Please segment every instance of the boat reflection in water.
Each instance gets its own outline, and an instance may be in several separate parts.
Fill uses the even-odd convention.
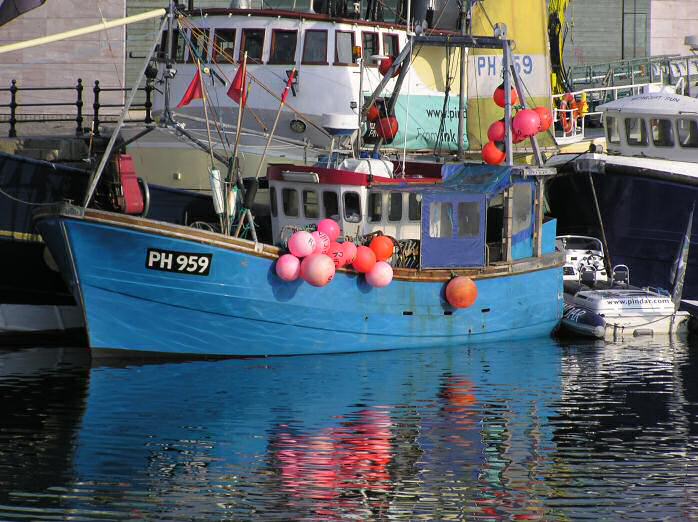
[[[216,520],[442,520],[448,518],[558,519],[569,518],[617,519],[641,511],[651,518],[691,518],[695,494],[698,397],[696,355],[685,341],[662,339],[661,343],[635,338],[632,344],[558,344],[552,340],[459,348],[378,352],[362,354],[235,360],[137,363],[94,360],[87,381],[87,371],[67,379],[76,385],[71,398],[46,397],[27,385],[23,377],[0,381],[24,399],[21,409],[55,421],[36,424],[37,435],[24,428],[19,413],[0,422],[1,433],[15,434],[0,449],[2,476],[0,520],[70,515],[83,519]],[[16,460],[4,450],[43,454],[5,474]],[[20,440],[32,437],[40,442],[34,446]]]
[[[0,349],[0,468],[0,505],[13,504],[18,501],[17,493],[46,493],[52,486],[62,486],[73,481],[74,442],[78,434],[86,403],[89,378],[89,355],[84,347],[75,349],[63,348],[52,348]],[[0,509],[0,518],[7,521],[8,515],[4,509]]]

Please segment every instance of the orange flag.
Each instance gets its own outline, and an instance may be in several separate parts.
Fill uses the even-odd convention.
[[[196,74],[194,78],[187,89],[182,99],[177,106],[177,109],[189,104],[192,100],[197,99],[203,99],[203,89],[201,83],[201,74],[198,68]]]
[[[246,68],[244,63],[239,66],[235,76],[227,92],[227,94],[230,98],[241,106],[241,108],[245,105],[247,96],[246,87]]]

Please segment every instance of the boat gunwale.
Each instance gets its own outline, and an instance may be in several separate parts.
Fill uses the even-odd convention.
[[[275,246],[240,238],[222,236],[218,233],[186,226],[167,223],[146,218],[93,209],[84,209],[67,203],[57,206],[40,209],[34,215],[35,220],[57,217],[93,222],[104,225],[109,225],[136,230],[143,233],[157,234],[170,238],[180,239],[240,252],[275,261],[284,253],[283,249]],[[508,262],[501,262],[482,268],[459,268],[427,269],[393,268],[394,280],[425,282],[446,282],[456,275],[465,275],[477,280],[538,271],[553,268],[563,268],[564,253],[556,251],[550,254]],[[356,274],[352,269],[338,268],[337,273]]]

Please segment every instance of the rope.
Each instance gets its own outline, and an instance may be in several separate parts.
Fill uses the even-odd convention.
[[[59,201],[43,203],[37,203],[23,200],[14,196],[10,194],[0,187],[0,193],[9,199],[24,205],[33,206],[37,206],[41,207],[54,205],[63,202],[63,200]]]

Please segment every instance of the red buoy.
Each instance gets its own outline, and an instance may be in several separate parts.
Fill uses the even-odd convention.
[[[358,272],[363,273],[371,272],[376,263],[376,257],[374,252],[369,247],[363,246],[358,246],[356,256],[352,263],[353,268]]]
[[[397,118],[393,116],[378,119],[376,123],[376,132],[378,136],[389,142],[394,139],[398,131],[398,123]]]
[[[366,119],[370,122],[373,122],[377,120],[380,116],[380,112],[378,108],[375,104],[372,104],[369,108],[366,115]]]
[[[482,148],[482,157],[485,163],[492,165],[497,165],[503,162],[506,157],[506,154],[504,144],[501,142],[489,142]]]
[[[493,99],[496,104],[500,107],[505,107],[505,96],[504,85],[502,82],[493,93]],[[511,104],[515,106],[518,102],[518,96],[517,91],[513,88],[511,88]]]
[[[512,128],[514,136],[527,138],[536,135],[541,124],[539,115],[535,110],[529,109],[524,109],[517,112],[512,121]]]
[[[533,110],[539,114],[540,120],[539,132],[543,132],[549,129],[553,122],[553,118],[551,112],[548,108],[540,106],[542,107],[537,107]]]
[[[502,119],[492,123],[489,128],[487,133],[489,141],[495,142],[500,141],[504,141],[506,132],[506,128],[504,119]]]
[[[388,57],[380,61],[379,67],[379,71],[381,75],[385,76],[394,62],[394,57]],[[400,71],[400,67],[394,72],[393,77],[398,75]]]
[[[474,281],[470,278],[466,276],[457,276],[449,281],[446,287],[446,299],[450,305],[456,308],[466,308],[475,303],[478,295],[478,290]]]

